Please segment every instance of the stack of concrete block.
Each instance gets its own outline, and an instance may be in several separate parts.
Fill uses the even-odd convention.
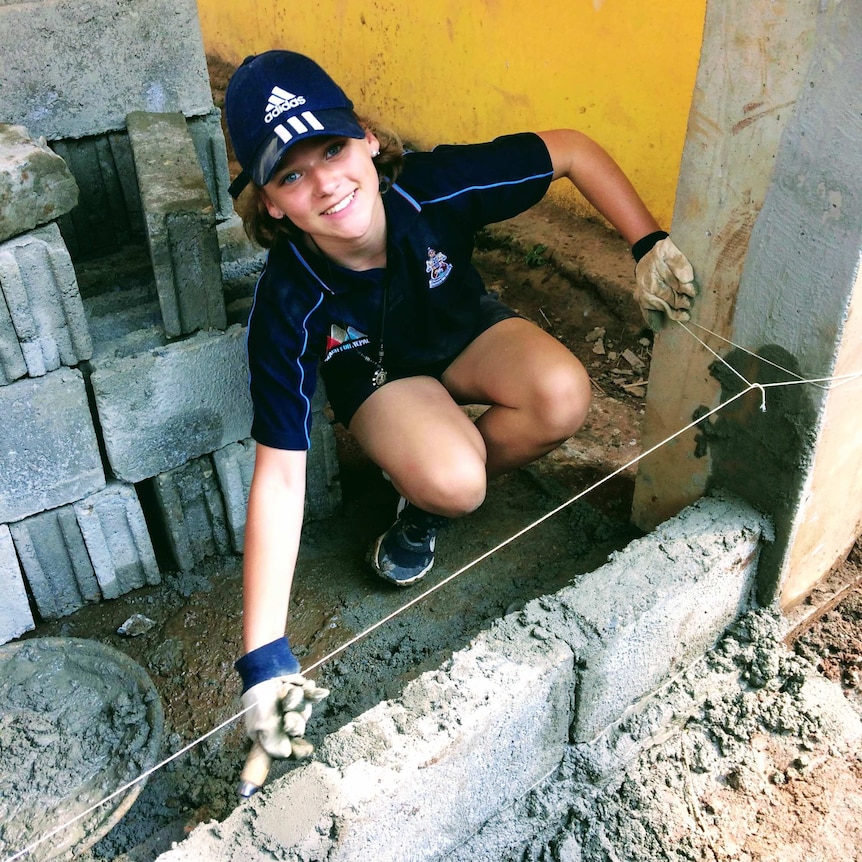
[[[71,260],[53,220],[68,212],[77,202],[77,186],[63,161],[42,143],[31,141],[22,126],[1,126],[0,131],[0,198],[3,202],[0,239],[0,414],[3,418],[0,452],[0,570],[9,601],[0,620],[0,637],[4,642],[34,627],[34,620],[27,596],[22,562],[30,563],[30,590],[43,617],[67,613],[96,595],[84,572],[79,583],[81,537],[66,512],[30,525],[45,539],[35,542],[27,526],[28,519],[52,509],[56,511],[105,487],[106,481],[82,372],[72,366],[89,357],[92,349]],[[65,529],[70,550],[62,549],[60,566],[54,566],[57,538]]]
[[[20,376],[39,377],[62,366],[71,367],[92,356],[92,345],[72,262],[56,224],[50,224],[10,239],[0,245],[0,282],[3,286],[5,309],[0,310],[0,337],[8,357],[6,383]]]
[[[47,157],[42,145],[28,141],[22,130],[5,128],[0,138],[14,145],[0,148],[0,160],[16,169],[3,172],[0,196],[26,202],[23,220],[6,210],[3,228],[12,235],[0,237],[0,273],[2,360],[0,409],[3,419],[0,453],[0,573],[4,590],[4,610],[0,617],[0,639],[4,642],[34,628],[34,610],[42,620],[62,617],[85,605],[160,580],[153,549],[134,485],[108,481],[98,442],[97,420],[90,407],[85,376],[80,367],[92,355],[92,345],[72,262],[56,224],[31,225],[34,212],[56,217],[75,201],[66,194],[67,183],[50,184],[51,177],[66,170],[58,156]],[[51,196],[50,188],[60,189],[64,197]],[[15,181],[26,177],[27,185]]]
[[[213,107],[195,0],[95,0],[84,7],[69,0],[37,0],[33,3],[0,5],[0,51],[7,60],[0,72],[0,435],[0,583],[5,598],[0,618],[0,643],[22,635],[36,620],[63,617],[82,606],[160,581],[149,523],[166,542],[175,566],[188,570],[209,554],[242,551],[246,503],[254,461],[243,325],[228,325],[223,284],[226,263],[245,273],[260,267],[261,253],[242,238],[229,194],[226,150],[218,111]],[[315,401],[314,447],[309,462],[308,517],[325,517],[340,504],[333,431],[323,415],[323,389]],[[83,295],[74,263],[111,253],[100,280],[87,276]],[[118,267],[146,242],[150,261],[127,282]],[[45,51],[44,33],[52,33],[51,51]]]

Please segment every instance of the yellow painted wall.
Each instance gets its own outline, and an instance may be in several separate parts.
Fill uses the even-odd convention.
[[[276,0],[197,0],[206,52],[237,65],[245,55],[277,47],[304,52],[322,64],[350,95],[358,110],[393,128],[415,146],[484,140],[506,132],[576,127],[599,141],[620,163],[660,222],[669,227],[700,47],[706,0],[661,0],[657,3],[617,0],[443,0],[410,3],[393,0],[318,0],[314,3],[292,3]],[[573,195],[564,195],[566,203],[583,214],[588,206]]]

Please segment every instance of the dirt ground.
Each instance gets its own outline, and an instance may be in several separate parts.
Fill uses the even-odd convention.
[[[726,660],[741,676],[723,697],[741,713],[758,714],[757,733],[734,737],[735,721],[726,717],[722,740],[714,727],[684,738],[696,748],[672,756],[658,744],[647,755],[689,817],[650,827],[650,840],[631,847],[615,845],[611,825],[599,836],[594,823],[647,822],[658,810],[627,775],[590,811],[575,799],[565,775],[529,800],[522,817],[535,828],[517,844],[501,848],[496,858],[583,862],[587,860],[795,860],[839,862],[861,859],[862,766],[858,757],[811,733],[801,711],[794,727],[770,724],[769,699],[795,697],[791,681],[801,664],[815,666],[862,715],[862,545],[857,544],[846,562],[794,617],[797,622],[785,652],[774,631],[758,637],[772,643],[770,672],[753,679],[751,669],[759,660],[737,645]],[[651,342],[630,309],[562,271],[573,239],[584,255],[616,254],[593,232],[539,218],[525,234],[542,235],[537,243],[509,242],[499,234],[483,236],[477,259],[489,286],[523,314],[559,338],[582,359],[594,382],[593,404],[583,432],[537,464],[492,483],[486,504],[474,515],[449,526],[440,537],[438,564],[426,582],[429,587],[637,457]],[[610,554],[639,534],[628,522],[635,468],[631,467],[342,652],[325,661],[314,677],[333,692],[316,713],[308,736],[313,743],[383,699],[396,696],[407,680],[439,664],[495,618],[600,566]],[[97,639],[124,652],[148,670],[166,710],[162,757],[168,757],[238,712],[238,681],[232,667],[239,650],[241,619],[241,559],[214,556],[189,572],[164,570],[163,583],[83,610],[63,620],[41,624],[28,637],[67,636]],[[392,522],[395,492],[341,429],[337,429],[343,496],[343,510],[326,521],[306,524],[291,610],[290,639],[304,667],[324,658],[416,595],[386,587],[370,573],[363,558],[369,541]],[[201,822],[226,816],[236,804],[237,781],[247,744],[237,721],[150,776],[132,808],[107,836],[75,859],[149,861]],[[136,613],[153,624],[138,636],[121,636],[116,630]],[[721,751],[713,762],[703,765],[710,745]],[[282,762],[273,769],[273,779],[293,766]]]

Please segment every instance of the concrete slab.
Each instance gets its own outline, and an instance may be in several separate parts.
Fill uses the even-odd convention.
[[[216,233],[214,208],[192,138],[182,114],[133,112],[126,119],[132,148],[154,274],[166,333],[170,337],[210,328],[223,329],[226,325],[218,238]]]
[[[250,436],[252,409],[248,387],[244,329],[236,326],[223,333],[199,333],[194,337],[135,356],[115,359],[94,360],[95,369],[91,378],[97,410],[109,461],[117,478],[134,483],[173,469],[190,460]]]
[[[73,613],[89,602],[98,602],[102,597],[83,538],[76,522],[74,510],[71,506],[65,506],[35,515],[10,525],[10,531],[28,584],[40,616],[45,619],[56,619]]]
[[[53,221],[71,210],[78,202],[78,186],[64,161],[42,142],[33,140],[24,126],[0,123],[0,241],[25,233],[33,228]]]
[[[10,383],[27,375],[27,367],[19,339],[1,291],[0,292],[0,386]]]
[[[73,259],[99,255],[131,242],[143,242],[145,235],[142,210],[129,138],[125,130],[77,139],[66,139],[52,142],[52,147],[65,161],[76,180],[80,191],[78,206],[57,221]]]
[[[221,123],[221,110],[214,108],[205,115],[188,119],[187,126],[195,147],[204,178],[215,212],[216,221],[220,223],[235,216],[233,201],[229,193],[230,177],[225,138]]]
[[[36,377],[57,369],[62,365],[72,367],[92,357],[93,347],[72,262],[56,223],[30,231],[0,244],[0,289],[6,305],[0,307],[0,318],[7,316],[17,337],[29,376]],[[9,329],[0,324],[0,332]]]
[[[208,556],[229,553],[230,547],[224,504],[218,487],[212,462],[209,456],[192,460],[178,468],[158,475],[152,481],[155,498],[163,520],[163,526],[177,565],[182,571],[188,571]]]
[[[310,450],[308,454],[304,518],[307,522],[324,519],[335,513],[341,504],[341,487],[334,431],[322,412],[327,400],[320,382],[312,404],[313,418]],[[256,450],[254,440],[250,438],[213,452],[213,459],[225,504],[228,527],[232,546],[237,553],[243,553],[247,504],[254,468]]]
[[[189,116],[205,115],[213,106],[195,0],[95,0],[82,4],[73,0],[37,0],[33,2],[0,4],[0,54],[4,59],[0,73],[0,122],[25,124],[31,135],[48,139],[77,138],[125,128],[125,116],[132,111],[177,111]]]
[[[75,515],[104,598],[109,599],[146,585],[158,584],[161,578],[147,526],[134,485],[110,482],[106,488],[74,504]]]
[[[105,477],[82,373],[76,369],[62,368],[39,378],[24,379],[0,388],[0,414],[3,418],[0,453],[0,523],[16,521],[34,514],[73,502],[104,487]]]
[[[248,498],[255,462],[255,442],[249,438],[223,448],[213,453],[212,457],[225,505],[226,520],[232,547],[236,553],[243,553]]]

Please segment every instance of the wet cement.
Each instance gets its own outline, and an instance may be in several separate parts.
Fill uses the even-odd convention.
[[[150,768],[160,747],[163,717],[157,693],[143,670],[123,654],[95,641],[65,638],[41,638],[0,647],[0,761],[3,765],[3,780],[0,786],[0,853],[3,857],[23,849],[56,827],[76,817]],[[119,820],[140,792],[140,783],[59,833],[56,839],[42,843],[25,856],[29,860],[58,859],[70,850],[69,859],[93,844]]]
[[[862,858],[862,827],[857,818],[862,806],[862,714],[806,659],[789,651],[781,641],[787,625],[774,612],[758,611],[742,617],[703,659],[628,715],[616,727],[591,744],[570,747],[557,773],[484,827],[474,838],[446,858],[448,862],[575,862],[785,862],[790,859],[851,862]]]

